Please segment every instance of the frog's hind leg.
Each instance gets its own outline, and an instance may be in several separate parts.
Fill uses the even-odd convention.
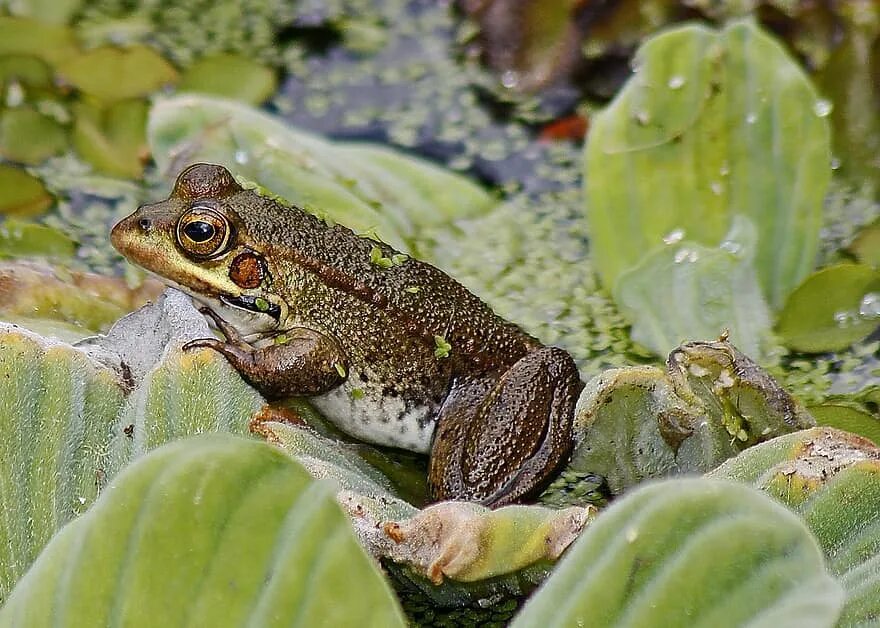
[[[557,348],[541,348],[523,357],[505,372],[494,377],[469,378],[456,382],[440,412],[430,460],[429,485],[434,500],[469,500],[496,507],[538,494],[568,460],[572,445],[572,424],[576,399],[583,387],[573,360],[566,352]]]

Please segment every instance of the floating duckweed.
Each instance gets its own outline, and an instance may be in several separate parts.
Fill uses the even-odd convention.
[[[288,343],[289,341],[289,337],[285,334],[282,333],[274,337],[274,343],[277,345],[284,345]]]
[[[261,297],[256,297],[254,301],[254,306],[261,312],[267,312],[270,308],[270,304],[265,298]]]
[[[375,265],[385,269],[391,268],[394,264],[391,258],[383,256],[381,249],[377,246],[372,246],[370,253],[370,262]]]
[[[397,266],[401,265],[409,259],[409,255],[399,253],[398,254],[394,254],[391,258],[393,265]]]
[[[440,359],[449,357],[452,347],[443,336],[439,335],[434,336],[435,345],[434,356]]]
[[[334,364],[335,371],[336,370],[340,377],[345,378],[347,374],[345,367],[340,362],[339,364],[338,362]]]
[[[419,292],[420,288],[417,286],[410,286],[406,288],[405,287],[405,291],[411,294],[415,294]]]
[[[353,388],[350,393],[350,395],[353,400],[357,400],[362,399],[365,395],[364,390],[360,388]]]

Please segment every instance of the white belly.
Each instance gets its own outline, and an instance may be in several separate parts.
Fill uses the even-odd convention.
[[[382,386],[361,383],[356,373],[350,373],[345,383],[327,393],[310,398],[311,403],[329,420],[340,429],[350,435],[366,442],[424,453],[429,452],[436,421],[436,408],[428,404],[409,405],[400,397],[382,396]]]

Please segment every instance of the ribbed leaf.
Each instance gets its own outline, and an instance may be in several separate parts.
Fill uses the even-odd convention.
[[[57,530],[91,504],[104,473],[102,455],[115,417],[123,401],[123,389],[115,374],[108,369],[98,368],[81,352],[66,344],[47,341],[25,331],[4,324],[0,332],[0,484],[3,506],[0,518],[0,600],[4,598]]]
[[[763,489],[802,516],[817,539],[827,558],[830,571],[838,577],[846,592],[846,602],[838,626],[876,626],[880,613],[880,449],[868,440],[830,428],[816,428],[778,438],[750,449],[710,473],[711,477],[736,479]]]
[[[289,126],[280,120],[240,103],[206,96],[184,95],[158,102],[149,114],[148,139],[154,156],[161,170],[171,177],[194,160],[224,164],[236,174],[260,183],[262,187],[301,207],[317,211],[357,231],[375,230],[385,241],[408,250],[413,250],[415,230],[448,224],[455,219],[479,214],[496,204],[490,194],[469,180],[422,160],[404,155],[386,147],[331,142]],[[428,236],[419,232],[420,240]]]
[[[556,626],[679,626],[715,628],[742,626],[833,626],[842,602],[841,588],[824,569],[822,554],[803,523],[786,509],[751,488],[725,482],[691,479],[667,481],[640,488],[610,507],[585,531],[540,590],[531,598],[513,624],[513,628]]]
[[[88,513],[69,525],[55,538],[17,587],[0,614],[0,626],[317,626],[404,626],[402,615],[377,566],[363,553],[336,502],[332,485],[313,481],[300,466],[272,446],[234,437],[214,435],[173,443],[150,454],[124,472]]]

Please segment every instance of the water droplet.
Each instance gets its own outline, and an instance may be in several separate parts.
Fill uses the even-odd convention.
[[[685,231],[681,228],[676,228],[670,232],[662,238],[664,243],[668,245],[677,243],[684,239]]]
[[[728,176],[730,172],[729,163],[725,160],[722,164],[719,170],[719,174],[722,176]]]
[[[682,248],[676,252],[674,258],[674,263],[685,263],[683,262],[694,263],[699,259],[698,251],[686,248]]]
[[[826,117],[832,112],[833,108],[833,104],[829,100],[821,99],[815,102],[813,108],[814,113],[819,117]]]
[[[724,191],[724,187],[722,183],[718,181],[714,181],[709,185],[712,191],[716,196],[720,196]]]
[[[838,170],[841,166],[841,161],[839,157],[833,156],[830,163],[830,166],[832,170]]]
[[[635,542],[638,539],[639,533],[638,529],[634,527],[631,527],[626,530],[625,537],[628,542],[631,543]]]
[[[78,500],[81,505],[84,505],[86,502],[86,498],[81,496],[77,498],[79,499]]]
[[[758,118],[757,114],[753,112],[751,112],[747,114],[745,119],[747,124],[751,125],[756,123]]]
[[[9,107],[16,107],[20,105],[24,102],[25,94],[24,90],[18,81],[13,80],[8,87],[6,97],[6,105]]]
[[[501,75],[501,81],[502,85],[506,88],[511,89],[515,88],[518,84],[520,79],[518,72],[511,70],[505,70]]]
[[[880,293],[874,292],[869,292],[862,298],[859,309],[859,316],[868,319],[875,319],[880,318]]]
[[[242,165],[248,163],[249,159],[248,151],[242,149],[235,152],[234,157],[235,162]]]
[[[635,113],[635,118],[639,124],[643,125],[647,125],[650,121],[650,114],[647,112],[642,110]]]
[[[669,88],[675,90],[679,89],[685,85],[686,79],[682,76],[678,75],[674,75],[669,79],[667,84]]]
[[[841,328],[848,328],[858,321],[858,316],[852,311],[843,310],[837,312],[832,316],[837,326]]]
[[[742,252],[743,248],[742,244],[733,240],[725,240],[720,243],[720,248],[731,253],[731,254],[738,255]]]

